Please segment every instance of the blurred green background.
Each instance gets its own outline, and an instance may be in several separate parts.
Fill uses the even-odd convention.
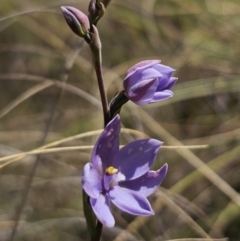
[[[116,219],[116,228],[104,230],[103,240],[145,240],[149,241],[176,240],[240,240],[240,115],[240,77],[240,0],[149,0],[145,1],[121,0],[113,0],[98,25],[103,47],[103,62],[104,74],[109,100],[113,97],[115,92],[122,88],[122,81],[126,72],[133,64],[146,59],[161,59],[162,63],[176,69],[175,75],[179,80],[173,89],[175,96],[169,100],[140,108],[128,102],[121,111],[123,127],[139,131],[123,130],[121,143],[125,144],[134,139],[142,138],[146,135],[165,142],[152,169],[156,169],[167,162],[169,166],[169,172],[161,188],[149,198],[157,215],[150,217],[135,217],[125,214],[113,207],[114,215]],[[81,171],[84,164],[89,161],[91,150],[73,150],[69,147],[93,145],[100,132],[88,133],[102,128],[103,122],[96,79],[88,46],[69,29],[60,11],[60,5],[70,5],[78,8],[87,13],[88,1],[24,0],[2,0],[0,6],[0,180],[0,241],[61,240],[70,241],[87,240],[81,201]],[[61,148],[52,153],[26,156],[20,153],[35,150],[46,144],[65,139],[48,147]]]

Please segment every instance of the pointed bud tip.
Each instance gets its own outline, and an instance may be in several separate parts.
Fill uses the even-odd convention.
[[[74,7],[68,6],[61,6],[61,9],[67,23],[74,33],[81,37],[86,37],[88,34],[90,28],[90,24],[87,16],[81,11]]]
[[[70,11],[71,12],[68,8],[70,7],[68,6],[62,6],[60,7],[62,12],[64,15],[64,17],[67,13],[68,15]]]
[[[66,11],[66,7],[64,6],[59,7],[61,8],[62,12]]]

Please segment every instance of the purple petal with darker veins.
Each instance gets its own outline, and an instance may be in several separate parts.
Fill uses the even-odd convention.
[[[159,170],[155,171],[150,171],[148,172],[142,176],[136,179],[128,181],[123,181],[119,183],[119,187],[120,186],[124,188],[130,189],[130,190],[140,194],[146,196],[146,197],[150,195],[160,186],[166,175],[167,174],[168,166],[167,164],[164,164]]]
[[[154,103],[159,101],[167,99],[173,96],[174,95],[172,91],[168,90],[163,90],[165,91],[157,92],[155,93],[151,101],[150,102],[150,103]]]
[[[87,163],[84,167],[83,169],[82,180],[82,186],[85,191],[90,197],[97,198],[99,197],[100,192],[102,192],[102,182],[101,184],[102,179],[101,177],[95,168],[93,167],[91,163]]]
[[[97,217],[98,220],[103,224],[109,227],[113,227],[115,223],[115,221],[110,209],[110,201],[108,197],[101,194],[100,194],[99,198],[95,199],[94,198],[90,198],[90,203],[94,212]]]
[[[134,84],[141,82],[145,80],[150,80],[162,77],[162,74],[158,71],[153,68],[149,67],[149,68],[137,71],[132,75],[128,77],[130,78],[125,78],[123,84],[125,91],[128,93]]]
[[[92,154],[91,161],[95,168],[99,171],[102,176],[106,167],[111,166],[114,158],[119,149],[119,142],[120,122],[120,118],[118,114],[105,128],[104,130],[98,139],[94,147]]]
[[[168,83],[165,88],[170,90],[176,82],[176,81],[179,79],[175,77],[171,77]]]
[[[159,85],[157,89],[157,91],[164,90],[168,84],[169,80],[170,79],[172,74],[175,70],[168,66],[163,65],[159,64],[153,67],[155,68],[155,69],[159,71],[162,75],[164,77],[159,78]]]
[[[133,74],[138,70],[139,70],[143,69],[148,68],[156,64],[158,64],[162,61],[158,60],[144,60],[146,61],[142,61],[138,63],[133,66],[128,70],[126,75],[124,79],[126,79]]]
[[[137,83],[131,87],[127,94],[130,100],[132,100],[135,104],[142,105],[148,104],[151,100],[153,96],[156,91],[158,84],[157,78],[152,80],[146,80],[139,83]]]
[[[149,202],[146,197],[133,192],[131,192],[123,188],[116,186],[109,193],[111,200],[118,208],[124,211],[133,215],[147,216],[151,215],[155,214],[154,213]]]
[[[122,173],[126,178],[128,180],[134,179],[139,177],[146,173],[150,168],[152,165],[156,157],[157,153],[159,149],[162,144],[163,143],[159,141],[154,139],[143,139],[141,140],[133,141],[122,148],[117,154],[114,160],[113,165],[114,167],[118,169],[118,171]]]
[[[162,75],[165,75],[170,77],[175,70],[175,69],[172,68],[168,66],[162,64],[158,64],[154,66],[155,69],[162,73]]]

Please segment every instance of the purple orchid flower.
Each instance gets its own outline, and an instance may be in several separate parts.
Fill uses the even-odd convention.
[[[173,92],[170,90],[176,82],[177,78],[171,76],[175,70],[170,67],[160,64],[161,60],[147,60],[138,63],[132,67],[128,70],[125,78],[123,84],[127,97],[132,101],[138,105],[145,105],[151,103],[157,102],[162,100],[167,99],[173,96]]]
[[[91,162],[86,164],[83,169],[82,184],[83,188],[90,198],[90,203],[95,214],[101,223],[109,227],[114,226],[115,222],[110,206],[111,202],[120,209],[133,215],[146,216],[154,214],[150,204],[146,197],[154,192],[162,182],[166,175],[167,171],[167,164],[163,165],[162,168],[156,171],[149,171],[155,159],[162,142],[154,139],[146,139],[134,141],[128,144],[119,150],[120,118],[118,114],[106,127],[100,136],[95,145],[92,153]]]

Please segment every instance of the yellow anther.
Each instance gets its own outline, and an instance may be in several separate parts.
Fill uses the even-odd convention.
[[[110,175],[114,174],[118,172],[118,169],[114,168],[113,166],[110,166],[105,169],[105,173],[108,175]]]

